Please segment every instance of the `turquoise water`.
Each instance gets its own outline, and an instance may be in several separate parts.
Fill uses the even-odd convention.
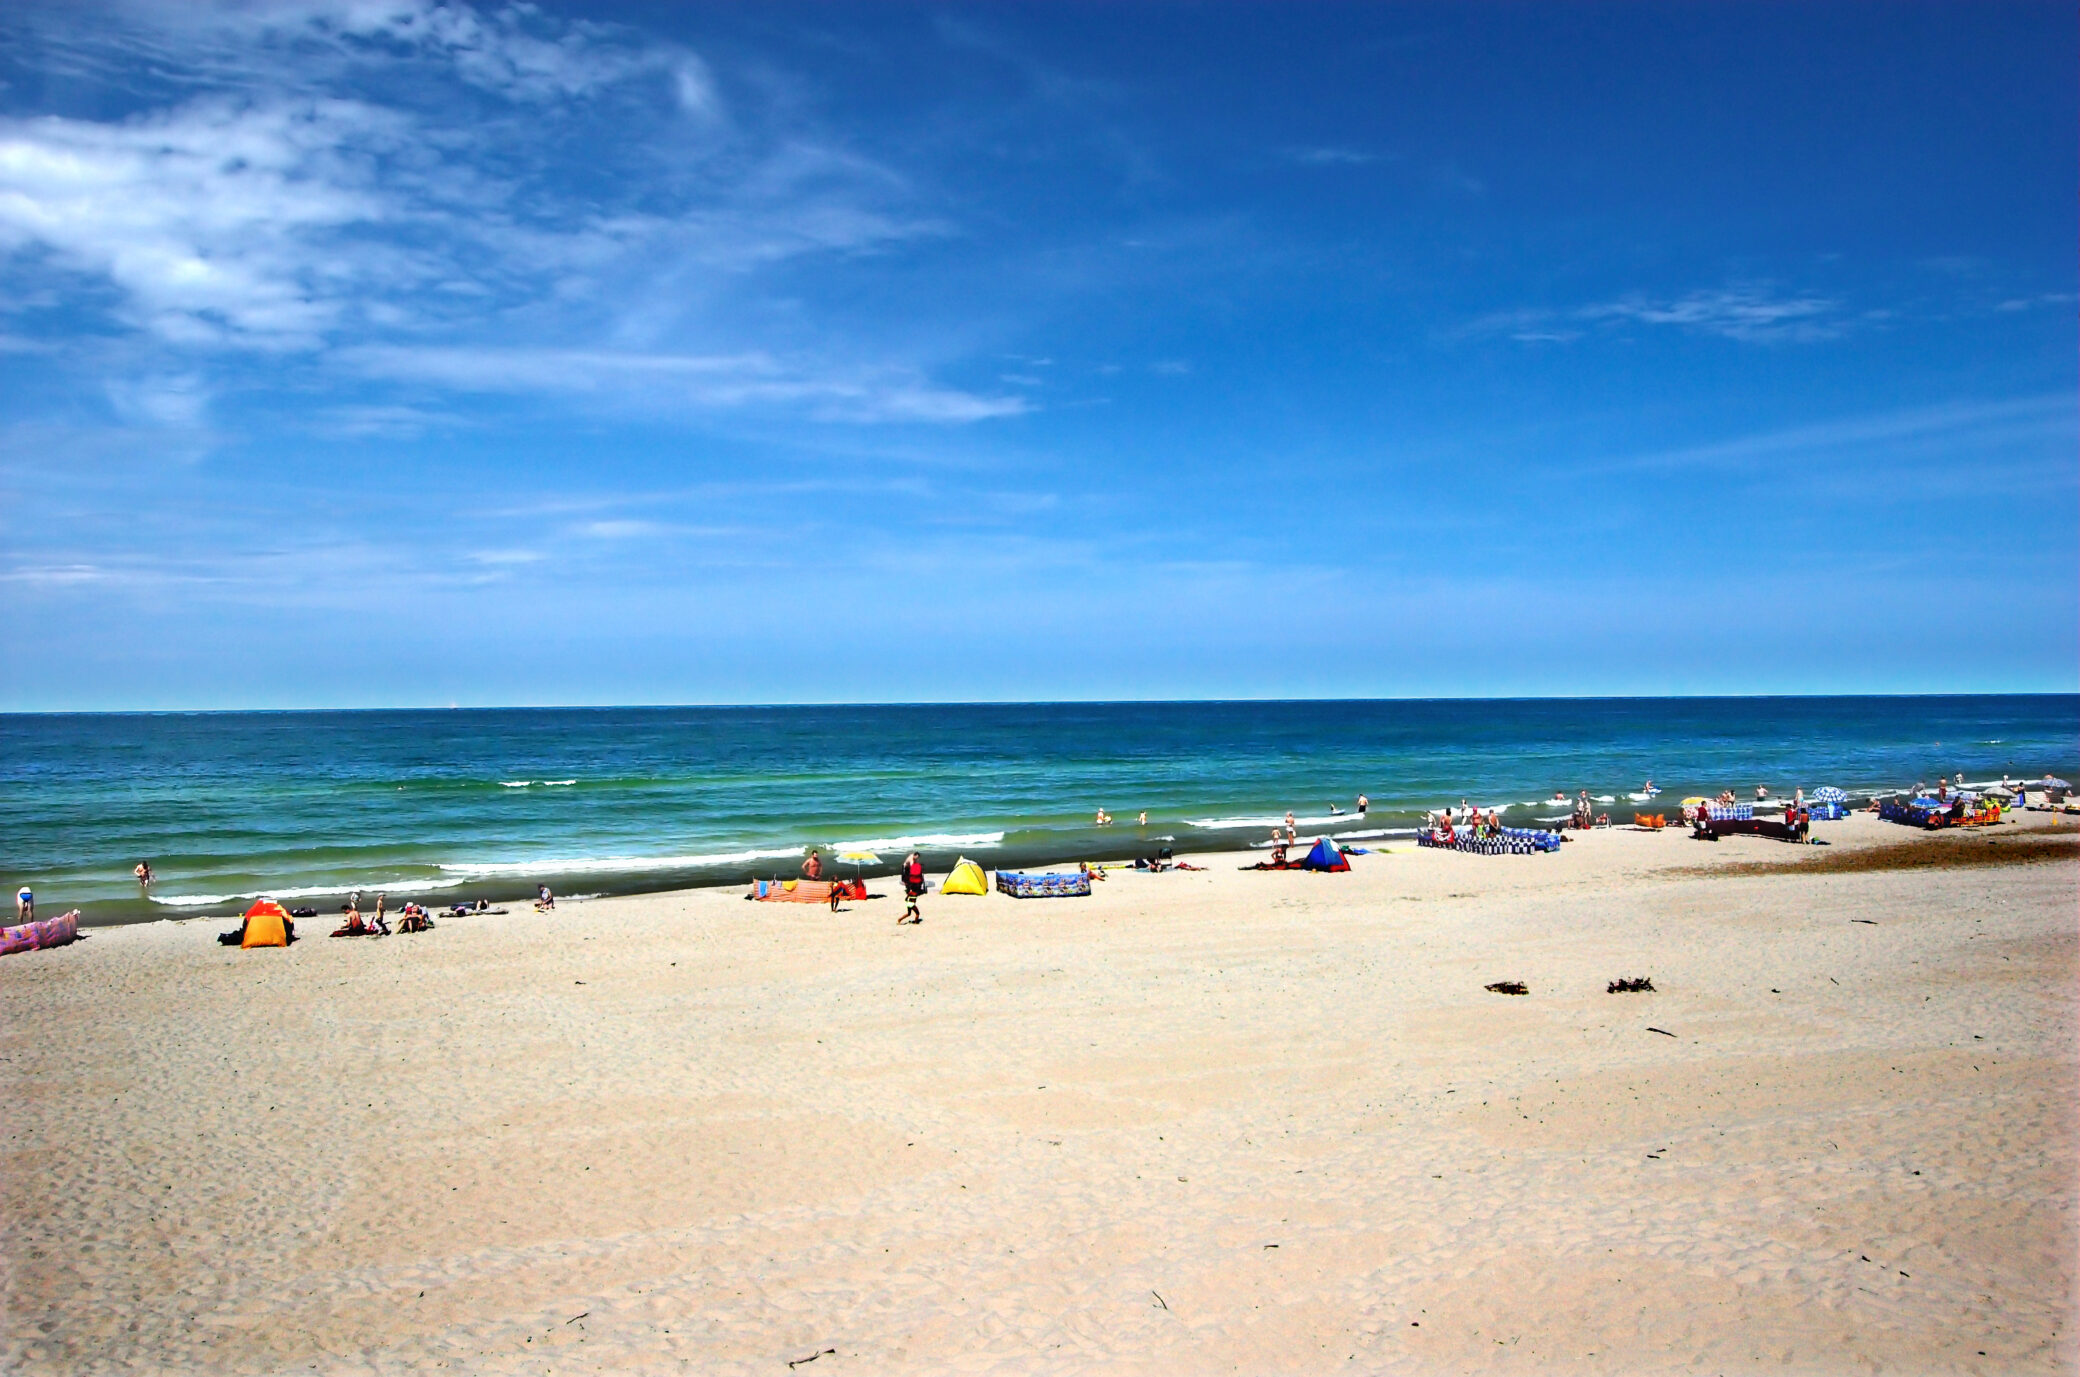
[[[1833,784],[1855,793],[1888,790],[1962,771],[1974,780],[2080,770],[2080,696],[1536,700],[491,710],[0,716],[0,883],[34,885],[42,913],[80,906],[90,923],[229,911],[256,893],[323,908],[353,887],[431,902],[524,896],[541,880],[561,894],[627,892],[795,873],[803,846],[874,849],[890,868],[914,845],[938,868],[963,852],[990,866],[1219,848],[1261,839],[1290,807],[1305,831],[1357,832],[1407,826],[1441,803],[1510,804],[1504,820],[1524,824],[1555,811],[1534,801],[1586,787],[1618,819],[1640,806],[1625,796],[1653,778],[1665,809],[1684,794]],[[129,869],[148,857],[160,881],[143,901]],[[1360,791],[1373,801],[1364,823],[1348,815]],[[1099,806],[1118,819],[1110,829],[1091,825]]]

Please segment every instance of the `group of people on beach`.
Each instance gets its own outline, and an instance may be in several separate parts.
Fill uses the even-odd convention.
[[[335,937],[386,936],[394,934],[388,919],[388,899],[385,893],[377,893],[373,912],[365,917],[360,909],[361,893],[357,889],[341,907],[342,925],[328,935]],[[400,933],[418,933],[432,930],[435,925],[429,912],[415,901],[408,900],[398,911],[398,925],[394,931]],[[489,911],[489,902],[481,899],[471,904],[457,904],[450,909],[452,914]]]
[[[904,890],[906,906],[896,921],[898,925],[922,923],[919,901],[926,891],[925,869],[920,852],[912,850],[897,871]],[[830,883],[828,896],[831,912],[838,912],[842,900],[852,897],[865,897],[863,884],[855,887],[840,879]],[[824,866],[819,847],[811,847],[801,866],[802,878],[808,882],[822,882]]]

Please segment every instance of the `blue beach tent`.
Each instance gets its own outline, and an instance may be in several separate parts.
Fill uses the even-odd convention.
[[[1301,863],[1301,867],[1310,870],[1335,872],[1349,871],[1350,867],[1346,858],[1333,841],[1326,836],[1319,839]]]

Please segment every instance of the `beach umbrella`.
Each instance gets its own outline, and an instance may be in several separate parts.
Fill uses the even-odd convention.
[[[1812,796],[1814,801],[1825,803],[1846,803],[1847,795],[1842,789],[1832,786],[1824,786],[1815,790]]]
[[[2035,783],[2040,787],[2046,789],[2070,790],[2071,786],[2067,781],[2048,774]]]
[[[881,858],[875,852],[860,850],[841,852],[836,859],[842,863],[853,863],[856,867],[856,877],[863,878],[863,865],[868,864],[880,864]]]

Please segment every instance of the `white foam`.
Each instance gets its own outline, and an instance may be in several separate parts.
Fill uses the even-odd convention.
[[[1210,829],[1268,828],[1274,827],[1283,828],[1287,825],[1284,815],[1246,818],[1219,818],[1187,820],[1188,826]],[[1311,817],[1295,817],[1293,825],[1297,827],[1326,827],[1360,820],[1365,816],[1353,812]]]
[[[530,787],[531,781],[523,780],[518,781],[502,781],[501,786],[507,788],[525,788]]]
[[[171,906],[188,907],[217,904],[243,899],[272,898],[277,900],[347,894],[357,889],[366,892],[396,892],[407,895],[415,891],[452,888],[467,883],[466,879],[431,879],[417,878],[375,882],[278,888],[210,895],[150,895],[150,902]]]
[[[565,779],[561,780],[549,780],[539,781],[546,787],[562,787],[574,785],[577,781],[574,779]]]
[[[963,834],[928,834],[835,843],[833,849],[844,851],[903,851],[926,848],[994,847],[1003,841],[1005,832]]]
[[[561,858],[475,863],[446,863],[439,866],[441,870],[468,877],[512,875],[598,873],[629,873],[690,868],[704,866],[741,864],[757,860],[797,857],[802,854],[800,847],[781,850],[751,850],[687,855]]]

